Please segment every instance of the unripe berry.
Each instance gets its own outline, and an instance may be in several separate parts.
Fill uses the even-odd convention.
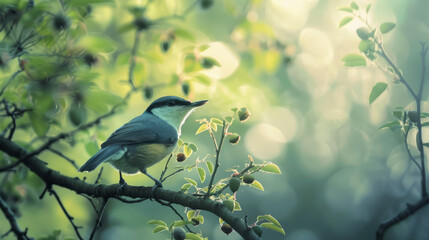
[[[257,226],[252,227],[252,229],[260,238],[262,235],[262,227],[259,225],[255,225]]]
[[[228,139],[230,143],[234,145],[238,144],[238,143],[240,140],[240,135],[239,135],[236,133],[232,133],[232,134],[228,136]]]
[[[235,177],[234,177],[230,179],[229,183],[229,187],[232,192],[236,192],[239,188],[241,183],[240,179],[239,179]]]
[[[235,204],[233,200],[223,200],[223,205],[228,208],[231,212],[234,210]]]
[[[240,121],[243,122],[249,119],[250,115],[251,115],[247,108],[243,107],[239,109],[238,112],[238,116]]]
[[[184,153],[178,153],[176,156],[176,158],[177,162],[181,162],[185,161],[187,157],[186,156]]]
[[[173,231],[173,236],[174,240],[184,240],[186,237],[186,233],[184,229],[179,227],[178,228],[174,228]]]
[[[246,174],[244,175],[243,176],[243,182],[248,183],[246,184],[250,184],[253,183],[255,178],[254,177],[254,176],[250,174]]]
[[[409,118],[411,122],[416,123],[418,121],[418,117],[419,117],[417,112],[415,111],[409,111],[408,114]]]
[[[229,234],[231,233],[233,229],[232,228],[229,224],[225,223],[223,223],[221,227],[221,229],[224,233],[228,235]]]

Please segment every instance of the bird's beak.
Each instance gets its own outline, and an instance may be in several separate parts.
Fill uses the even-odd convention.
[[[195,107],[199,107],[203,105],[209,101],[207,100],[200,100],[202,101],[198,101],[191,103],[191,106]]]

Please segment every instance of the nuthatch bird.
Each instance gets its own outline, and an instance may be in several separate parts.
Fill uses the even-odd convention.
[[[181,134],[181,127],[184,123],[186,119],[194,109],[205,104],[208,100],[192,102],[173,96],[166,96],[153,101],[145,111],[139,116],[133,119],[112,133],[108,139],[101,145],[101,149],[82,166],[79,169],[80,172],[93,170],[99,165],[104,162],[108,162],[120,171],[120,183],[125,184],[121,172],[130,174],[134,174],[140,171],[153,180],[157,186],[162,186],[161,182],[146,172],[147,168],[159,162],[173,151]]]

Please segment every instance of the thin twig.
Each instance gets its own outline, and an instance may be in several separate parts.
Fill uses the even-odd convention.
[[[98,215],[96,220],[95,223],[94,227],[89,238],[89,240],[92,240],[94,237],[96,232],[101,226],[101,220],[103,216],[104,211],[109,199],[110,198],[103,198],[103,201],[101,205],[99,210],[98,211]]]
[[[6,235],[11,231],[13,232],[18,240],[27,240],[32,239],[27,236],[27,229],[24,231],[22,231],[16,220],[16,219],[15,215],[11,209],[3,199],[2,198],[0,194],[0,208],[9,222],[11,228],[10,231],[8,231]]]
[[[405,148],[409,157],[415,164],[418,168],[420,172],[422,172],[422,168],[421,167],[418,163],[414,158],[411,153],[408,145],[408,136],[411,125],[408,125],[407,129],[406,129],[404,138],[405,138],[404,140]]]
[[[224,119],[223,124],[222,133],[219,145],[217,144],[216,139],[211,129],[209,127],[209,131],[212,137],[215,147],[216,156],[215,160],[215,164],[212,176],[211,176],[209,184],[205,198],[208,198],[212,189],[214,179],[218,169],[220,165],[219,164],[219,159],[221,151],[221,149],[229,127],[229,123],[227,123]]]
[[[54,137],[50,137],[44,144],[37,149],[30,153],[28,155],[21,158],[17,161],[14,163],[7,166],[3,167],[0,168],[0,172],[8,170],[14,168],[23,162],[49,148],[53,144],[60,140],[71,136],[78,132],[91,127],[100,123],[101,120],[110,116],[114,114],[116,110],[116,108],[122,105],[128,99],[131,94],[132,90],[125,96],[124,101],[112,107],[112,109],[107,113],[86,124],[82,125],[79,127],[69,132],[64,132],[59,134]]]
[[[74,220],[74,219],[68,212],[62,202],[60,198],[54,189],[50,186],[48,192],[49,190],[50,195],[53,195],[57,201],[60,206],[62,210],[73,227],[74,230],[77,236],[80,240],[84,240],[83,239],[79,232],[79,228],[83,228],[80,226],[75,225]]]
[[[422,50],[421,53],[421,60],[422,66],[421,75],[421,79],[419,91],[415,100],[416,100],[417,109],[417,125],[418,133],[417,138],[418,136],[417,142],[418,140],[417,146],[420,153],[421,169],[422,167],[421,176],[421,190],[422,198],[426,197],[427,195],[426,180],[426,173],[425,160],[423,144],[422,137],[421,111],[421,99],[423,91],[426,69],[426,57],[428,49],[428,48],[425,43],[421,43]]]
[[[66,156],[62,153],[61,152],[50,147],[49,146],[48,150],[54,153],[63,158],[68,162],[73,165],[73,168],[74,166],[77,170],[79,168],[76,162],[72,159]]]
[[[240,172],[236,177],[238,177],[238,178],[242,176],[250,169],[254,167],[253,162],[252,160],[249,165]],[[225,189],[229,187],[229,183],[227,183],[227,184],[217,191],[214,193],[210,195],[217,196],[222,193]],[[260,168],[262,168],[261,166]]]
[[[168,168],[168,165],[173,156],[173,153],[171,153],[168,159],[167,160],[167,161],[162,172],[161,173],[160,178],[159,178],[161,182],[163,182],[163,178]]]
[[[22,70],[19,70],[17,71],[13,74],[12,75],[9,79],[8,81],[3,87],[0,92],[0,96],[2,95],[7,88],[9,84],[13,81],[18,74],[22,72]]]
[[[173,172],[162,179],[159,181],[163,182],[168,178],[173,176],[178,173],[184,170],[182,167],[181,169],[179,169]]]
[[[96,179],[94,183],[94,184],[98,184],[102,175],[104,167],[101,167]]]
[[[129,70],[129,76],[128,81],[134,91],[136,88],[134,84],[134,70],[136,62],[137,54],[137,53],[139,46],[141,30],[136,30],[136,32],[133,46],[131,54]]]
[[[166,203],[161,200],[157,199],[155,199],[157,202],[164,206],[168,206],[171,210],[172,209],[175,214],[183,221],[185,221],[184,217],[173,207],[171,203]],[[186,224],[185,226],[189,232],[194,233]]]
[[[429,204],[429,197],[424,197],[419,201],[415,204],[407,204],[407,208],[399,213],[394,217],[387,221],[381,224],[380,225],[376,233],[376,239],[378,240],[382,240],[386,231],[394,225],[404,220],[412,215],[417,211],[425,206]]]

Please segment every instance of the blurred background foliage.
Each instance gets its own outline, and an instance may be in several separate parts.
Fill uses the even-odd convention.
[[[270,213],[280,221],[289,240],[354,239],[373,239],[379,223],[393,216],[409,202],[415,202],[420,194],[418,169],[408,160],[399,132],[378,128],[384,123],[396,119],[391,113],[397,107],[413,110],[412,99],[403,86],[396,83],[375,66],[348,68],[342,66],[341,59],[345,54],[358,51],[359,39],[354,31],[363,23],[354,20],[339,30],[338,23],[346,14],[337,10],[350,2],[339,0],[293,0],[185,1],[169,0],[147,1],[91,0],[35,1],[31,10],[26,10],[28,1],[19,0],[3,0],[0,4],[0,37],[0,80],[2,88],[9,83],[1,98],[33,111],[17,119],[17,127],[13,140],[28,149],[34,149],[48,136],[71,130],[106,113],[123,99],[131,88],[129,78],[137,89],[115,115],[103,121],[96,127],[81,132],[52,147],[74,160],[80,166],[93,154],[112,131],[142,112],[152,100],[165,95],[176,95],[192,100],[210,99],[210,103],[195,112],[183,127],[182,140],[196,144],[199,149],[182,164],[189,164],[213,151],[211,140],[206,134],[194,135],[199,126],[195,119],[225,116],[232,107],[247,106],[253,117],[245,123],[232,126],[231,131],[241,133],[242,139],[236,146],[226,145],[221,159],[222,169],[246,164],[248,153],[258,160],[271,161],[281,167],[282,175],[254,175],[265,187],[264,192],[249,188],[240,188],[237,196],[244,213],[254,220],[257,215]],[[373,0],[356,2],[360,5],[373,4],[369,18],[376,26],[387,21],[397,23],[396,28],[384,37],[385,48],[416,88],[420,77],[420,42],[429,40],[428,1]],[[75,234],[53,197],[38,198],[44,187],[42,182],[23,166],[14,173],[1,173],[1,185],[11,206],[19,206],[19,222],[22,227],[29,227],[30,236],[41,237],[53,236],[60,230],[60,238],[72,239]],[[149,219],[177,220],[169,209],[149,201],[139,204],[124,204],[112,200],[106,210],[102,229],[98,233],[98,239],[169,239],[168,233],[151,234],[152,226],[145,224]],[[427,239],[428,209],[424,209],[387,232],[387,239]],[[79,225],[92,226],[96,214],[85,199],[68,190],[58,189],[59,194]],[[89,183],[96,179],[97,173],[78,173],[75,168],[52,152],[46,151],[39,156],[52,168],[70,176],[85,177]],[[201,230],[209,239],[226,239],[218,226],[218,218],[206,213]],[[184,171],[163,184],[166,189],[178,189],[186,182],[183,177],[198,178],[197,173]],[[375,82],[389,83],[387,91],[370,106],[367,99]],[[117,183],[117,171],[106,166],[100,181],[106,184]],[[152,185],[151,181],[142,174],[124,177],[130,185]],[[136,30],[140,32],[133,73],[130,79],[129,68],[136,36]],[[280,233],[264,230],[263,239],[284,239]],[[6,19],[19,21],[14,31],[7,32]],[[423,97],[423,111],[429,112],[427,83]],[[162,171],[163,163],[149,168],[149,173],[156,176]],[[3,215],[0,219],[0,234],[10,229]],[[1,129],[6,129],[11,120],[3,116],[0,120]],[[1,154],[0,161],[2,165],[13,162],[7,155]],[[429,131],[423,131],[423,142],[429,142]],[[231,233],[227,239],[241,239],[236,233]],[[412,151],[417,152],[415,140],[410,140]],[[222,171],[218,177],[228,177],[232,173]],[[415,132],[410,132],[409,139],[415,139]],[[12,233],[5,239],[14,239]]]

